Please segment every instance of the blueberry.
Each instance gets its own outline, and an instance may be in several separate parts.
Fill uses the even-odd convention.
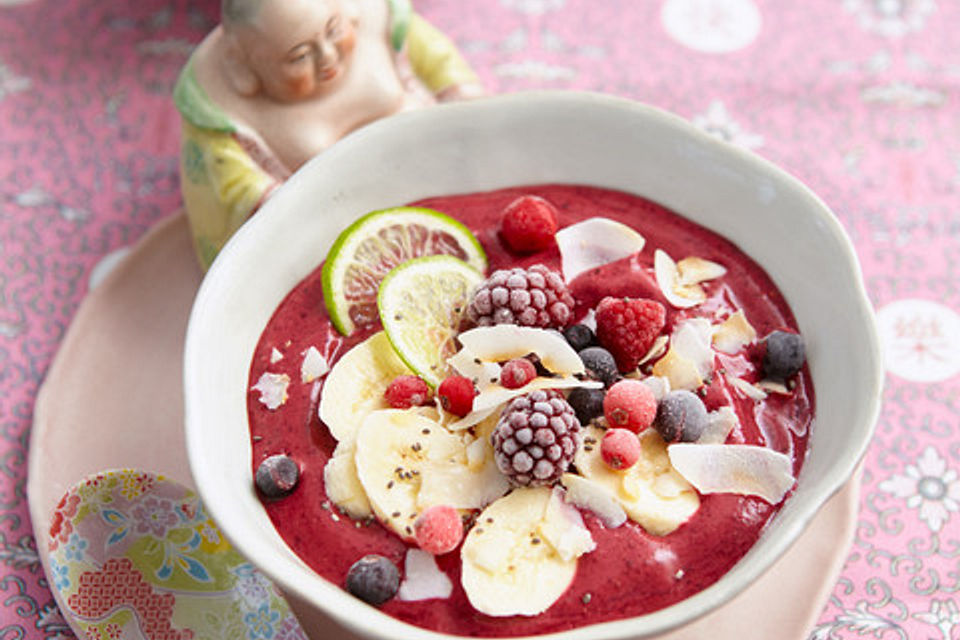
[[[588,347],[596,345],[596,337],[594,333],[588,326],[582,324],[578,324],[566,328],[563,332],[565,338],[570,346],[576,351],[580,351]]]
[[[707,425],[708,416],[704,403],[693,393],[686,390],[675,390],[666,394],[658,403],[657,412],[653,425],[666,442],[692,442],[699,439]]]
[[[283,454],[277,454],[264,459],[258,467],[255,476],[255,483],[261,494],[269,498],[281,498],[290,494],[298,483],[300,471],[296,462],[288,456]]]
[[[587,370],[591,373],[593,377],[600,380],[608,387],[621,378],[619,372],[615,359],[612,354],[602,347],[589,347],[580,351],[579,355]]]
[[[799,371],[805,360],[805,352],[803,338],[795,333],[780,331],[773,331],[764,340],[766,347],[762,363],[763,375],[769,379],[784,381]]]
[[[351,594],[372,605],[378,605],[392,598],[399,588],[400,576],[397,566],[383,555],[369,554],[356,561],[349,569],[346,578],[346,588]]]
[[[593,389],[578,387],[572,390],[566,400],[574,410],[581,425],[588,425],[595,418],[603,415],[603,403],[606,392],[602,389]]]

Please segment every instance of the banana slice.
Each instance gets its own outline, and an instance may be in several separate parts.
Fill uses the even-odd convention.
[[[696,490],[673,469],[667,451],[666,444],[655,430],[649,428],[640,435],[641,447],[641,456],[637,463],[623,471],[611,470],[601,459],[599,443],[602,439],[603,430],[589,425],[584,433],[584,443],[594,442],[594,446],[582,446],[575,455],[574,464],[583,476],[607,489],[618,501],[630,519],[638,523],[650,534],[660,536],[667,535],[689,519],[699,508],[700,501]]]
[[[340,441],[353,441],[364,418],[371,412],[388,406],[382,394],[395,376],[412,373],[396,354],[385,333],[381,331],[353,347],[337,361],[325,379],[319,409],[319,418],[326,424],[334,438]]]
[[[517,489],[489,505],[479,516],[476,524],[467,536],[461,551],[462,567],[461,581],[471,605],[479,611],[491,616],[539,615],[563,595],[575,576],[579,556],[593,549],[595,544],[575,508],[565,504],[557,492],[545,487]]]
[[[382,522],[404,540],[412,540],[412,524],[421,511],[436,504],[447,504],[462,509],[481,508],[507,491],[509,487],[506,478],[496,470],[492,449],[479,453],[482,463],[476,464],[477,452],[473,454],[474,468],[467,447],[474,442],[451,433],[436,421],[415,410],[400,410],[388,409],[371,412],[365,419],[357,435],[355,458],[357,476],[370,502],[373,511]]]
[[[329,499],[353,519],[364,519],[372,516],[373,512],[365,491],[357,475],[355,460],[355,443],[345,441],[338,444],[332,456],[325,466],[324,471],[324,479],[325,491]]]

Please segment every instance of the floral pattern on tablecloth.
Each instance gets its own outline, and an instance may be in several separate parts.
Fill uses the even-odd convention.
[[[853,638],[957,640],[960,636],[960,519],[957,475],[960,471],[960,214],[960,46],[960,3],[948,0],[511,0],[416,0],[417,9],[455,38],[492,92],[553,88],[593,89],[645,101],[685,116],[713,134],[774,161],[811,186],[839,216],[860,255],[869,294],[876,307],[889,374],[875,440],[866,455],[857,535],[841,577],[811,637],[819,640]],[[27,446],[34,398],[64,331],[87,291],[120,252],[180,204],[177,177],[178,122],[169,95],[175,77],[193,45],[215,24],[218,0],[0,0],[0,383],[0,637],[67,638],[72,636],[53,602],[36,554],[25,497]],[[59,569],[52,580],[74,579]],[[87,553],[78,541],[69,553]]]

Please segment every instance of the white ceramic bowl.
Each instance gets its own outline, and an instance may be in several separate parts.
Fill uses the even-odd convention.
[[[806,341],[818,406],[807,457],[795,492],[752,550],[713,586],[675,605],[649,615],[589,626],[549,636],[581,640],[645,637],[678,626],[726,602],[752,582],[791,545],[824,502],[846,482],[867,447],[877,417],[882,376],[875,327],[854,251],[836,218],[818,198],[795,179],[756,156],[711,138],[676,116],[623,99],[584,93],[550,92],[499,97],[391,117],[356,132],[304,166],[229,242],[203,282],[190,318],[185,357],[186,426],[190,463],[202,500],[232,543],[304,609],[322,612],[363,636],[420,639],[450,637],[406,625],[369,607],[311,571],[282,543],[253,490],[246,398],[249,366],[259,335],[282,298],[320,262],[341,229],[362,213],[427,197],[538,183],[580,183],[626,191],[647,197],[729,238],[767,270],[790,303]]]

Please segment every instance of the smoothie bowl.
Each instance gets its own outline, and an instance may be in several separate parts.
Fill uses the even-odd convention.
[[[589,94],[542,93],[502,97],[394,117],[361,130],[305,166],[232,239],[205,278],[190,318],[185,357],[186,421],[191,468],[203,500],[229,539],[286,593],[310,629],[312,613],[368,637],[558,637],[583,639],[644,637],[684,624],[729,600],[753,581],[789,547],[824,502],[849,478],[869,442],[878,408],[881,377],[873,319],[850,243],[830,211],[800,183],[756,157],[716,141],[677,117],[625,100]]]

